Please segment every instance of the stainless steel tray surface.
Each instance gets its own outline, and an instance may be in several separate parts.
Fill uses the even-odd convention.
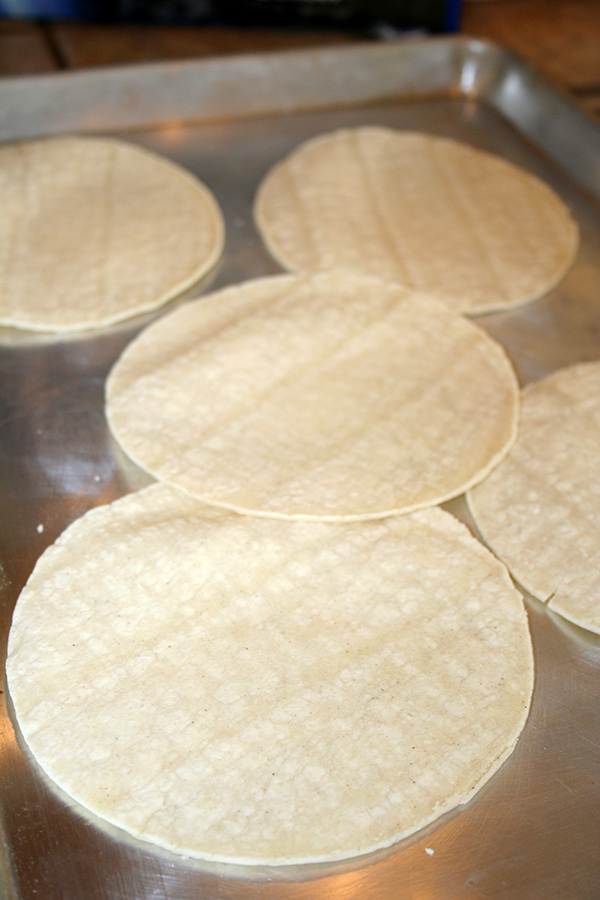
[[[479,321],[506,346],[523,384],[569,363],[600,358],[600,129],[525,64],[493,46],[458,38],[439,38],[331,49],[19,78],[0,83],[0,141],[67,131],[114,133],[166,155],[199,175],[214,190],[227,219],[227,248],[218,269],[185,296],[277,271],[253,228],[251,209],[256,186],[273,163],[302,141],[319,132],[370,123],[447,135],[499,154],[546,179],[569,205],[581,229],[581,248],[574,268],[549,295],[516,311],[482,317]],[[340,864],[272,869],[210,865],[151,848],[94,819],[49,784],[21,742],[2,693],[0,712],[0,823],[3,851],[0,861],[3,896],[12,900],[191,900],[195,898],[314,900],[330,897],[367,900],[599,900],[600,891],[600,639],[561,620],[536,601],[526,597],[536,657],[536,683],[532,713],[514,754],[474,800],[414,837],[374,856]],[[2,663],[13,606],[39,554],[72,521],[93,505],[107,502],[150,480],[125,459],[108,434],[103,411],[104,378],[127,341],[154,317],[148,316],[92,334],[61,338],[0,329],[0,612]],[[462,516],[464,508],[459,500],[450,506]]]

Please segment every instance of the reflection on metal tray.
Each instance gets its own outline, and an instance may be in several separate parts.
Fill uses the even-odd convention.
[[[581,251],[565,281],[545,297],[518,310],[481,318],[482,324],[506,346],[523,384],[571,362],[600,358],[600,129],[525,65],[494,47],[456,37],[404,42],[18,78],[0,83],[0,140],[71,131],[117,133],[174,159],[199,175],[213,189],[226,215],[228,234],[224,258],[212,276],[188,295],[278,270],[253,230],[251,209],[255,188],[273,163],[307,137],[339,127],[370,123],[447,135],[500,154],[547,180],[569,205],[581,228]],[[600,893],[600,716],[600,639],[560,620],[538,603],[527,598],[538,674],[532,713],[515,753],[471,803],[409,840],[373,858],[302,869],[258,870],[209,866],[151,849],[83,816],[67,798],[48,788],[44,777],[22,749],[4,704],[0,710],[0,826],[3,838],[2,875],[5,897],[26,900],[118,900],[216,898],[394,898],[492,898],[496,900],[596,900]],[[108,501],[147,481],[120,453],[107,433],[103,410],[104,376],[122,348],[151,316],[90,335],[64,339],[0,330],[0,491],[0,579],[2,658],[14,603],[37,557],[67,524],[91,506]]]

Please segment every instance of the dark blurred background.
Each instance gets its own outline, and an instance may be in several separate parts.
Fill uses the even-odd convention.
[[[94,0],[0,0],[0,14],[6,17],[73,20],[97,22],[146,22],[176,24],[197,24],[207,22],[242,24],[246,26],[264,25],[299,26],[311,25],[368,28],[377,23],[384,23],[403,29],[420,28],[436,32],[454,30],[458,27],[460,0],[113,0],[109,2]]]

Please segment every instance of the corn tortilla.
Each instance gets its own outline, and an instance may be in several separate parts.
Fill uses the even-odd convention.
[[[518,438],[506,459],[486,480],[468,495],[469,506],[485,540],[510,569],[516,579],[534,596],[567,619],[584,628],[600,634],[600,483],[598,477],[600,454],[600,362],[591,362],[568,367],[526,387],[523,393],[521,425]]]
[[[320,523],[240,516],[205,506],[164,485],[156,484],[79,518],[42,556],[17,603],[10,634],[7,666],[9,690],[24,739],[49,778],[87,809],[139,838],[186,855],[227,862],[281,865],[349,858],[391,845],[469,799],[511,753],[527,717],[533,682],[532,650],[524,607],[503,566],[451,515],[436,508],[383,521]]]
[[[63,136],[6,145],[0,148],[0,191],[3,213],[0,225],[0,324],[58,332],[103,326],[155,308],[185,289],[211,269],[223,252],[224,222],[214,195],[191,173],[152,152],[114,138]]]
[[[364,127],[323,134],[306,142],[273,167],[260,185],[255,202],[255,221],[269,251],[284,268],[295,272],[343,268],[384,278],[436,294],[455,309],[471,314],[514,307],[544,294],[560,280],[572,264],[578,245],[578,229],[563,201],[541,180],[504,159],[450,139],[378,127]]]
[[[504,456],[516,435],[519,395],[515,374],[503,348],[478,327],[431,298],[375,279],[334,272],[305,276],[284,275],[250,281],[185,305],[147,328],[126,349],[107,379],[107,417],[113,433],[127,454],[151,474],[203,500],[245,513],[312,518],[378,517],[431,505],[459,494],[481,479]]]

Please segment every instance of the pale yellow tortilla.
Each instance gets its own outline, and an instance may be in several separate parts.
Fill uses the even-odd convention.
[[[193,284],[215,264],[224,249],[224,222],[214,195],[194,175],[154,153],[113,138],[67,136],[11,144],[0,147],[0,324],[60,332],[106,325],[155,308]]]
[[[273,167],[260,185],[255,202],[255,220],[268,249],[278,262],[291,271],[313,271],[340,268],[371,274],[436,294],[454,308],[469,314],[512,307],[543,295],[561,279],[571,265],[578,247],[578,229],[565,204],[544,182],[503,159],[450,139],[377,127],[363,127],[332,132],[309,140]]]
[[[503,566],[449,514],[436,509],[378,522],[316,523],[240,516],[204,506],[160,483],[89,513],[74,523],[40,559],[17,604],[10,634],[7,666],[9,690],[23,736],[40,765],[57,785],[94,813],[138,837],[186,855],[238,863],[290,864],[349,858],[390,845],[470,798],[510,754],[526,721],[533,684],[532,651],[524,607]]]
[[[517,441],[502,464],[468,496],[470,508],[485,540],[508,566],[517,581],[536,597],[567,619],[589,630],[600,633],[600,362],[571,366],[527,387],[523,393],[521,425]]]
[[[246,513],[312,518],[374,518],[432,505],[457,495],[481,479],[505,455],[516,434],[519,394],[514,372],[502,348],[481,329],[432,299],[390,284],[345,273],[321,273],[312,277],[281,276],[246,282],[180,308],[148,328],[128,346],[107,381],[107,418],[113,433],[131,459],[155,476],[201,499]]]

